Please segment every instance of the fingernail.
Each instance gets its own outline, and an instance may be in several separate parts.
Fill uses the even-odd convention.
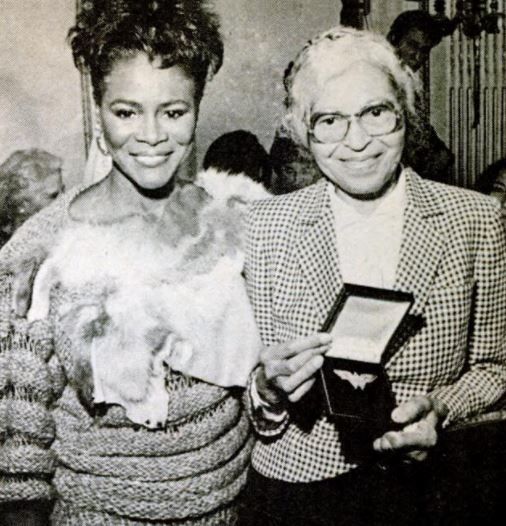
[[[320,368],[322,366],[324,359],[322,355],[315,355],[317,356],[313,357],[313,363],[314,367]]]
[[[403,416],[402,411],[399,410],[399,408],[395,408],[392,412],[391,417],[394,422],[399,423],[404,423],[405,419]]]

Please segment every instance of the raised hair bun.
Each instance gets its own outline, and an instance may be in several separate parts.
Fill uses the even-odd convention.
[[[91,74],[95,91],[99,82],[108,74],[115,60],[129,53],[141,51],[146,52],[151,58],[160,57],[164,68],[174,64],[186,65],[199,84],[218,72],[223,60],[223,45],[219,31],[219,19],[208,7],[206,0],[85,0],[77,17],[76,25],[69,30],[69,38],[75,63],[78,68],[86,68]]]

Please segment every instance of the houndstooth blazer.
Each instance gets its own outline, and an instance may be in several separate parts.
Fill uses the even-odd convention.
[[[418,394],[427,394],[444,402],[450,410],[445,424],[479,411],[497,400],[506,389],[506,240],[498,209],[490,198],[465,190],[424,180],[407,168],[407,200],[400,257],[394,288],[413,293],[415,300],[412,313],[423,320],[423,324],[387,362],[386,369],[399,404]],[[246,274],[248,289],[264,344],[270,345],[313,333],[319,330],[343,284],[340,274],[334,220],[326,187],[328,182],[323,180],[303,190],[259,203],[252,210],[248,219]],[[339,436],[333,425],[322,416],[310,431],[304,431],[287,418],[280,422],[267,421],[250,403],[250,412],[259,438],[253,452],[253,465],[262,475],[291,482],[313,481],[333,477],[355,467],[346,462],[340,452]]]

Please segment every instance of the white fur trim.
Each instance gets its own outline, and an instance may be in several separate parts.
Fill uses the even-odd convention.
[[[79,294],[92,286],[98,292],[92,303],[84,293],[82,305],[76,298],[67,314],[76,359],[92,364],[96,400],[122,405],[134,422],[157,428],[164,419],[167,396],[161,360],[186,374],[223,387],[245,386],[249,374],[258,361],[261,343],[243,281],[242,222],[246,204],[254,199],[270,197],[265,188],[245,177],[208,171],[199,175],[198,182],[213,198],[209,201],[196,201],[196,211],[189,211],[191,221],[198,221],[198,234],[192,236],[181,231],[180,238],[167,243],[166,232],[170,229],[177,234],[170,205],[160,224],[147,223],[142,217],[134,217],[113,225],[103,226],[76,224],[64,231],[37,275],[34,285],[32,307],[29,314],[31,321],[48,315],[50,289],[57,283]],[[102,324],[102,330],[89,341],[89,324]],[[177,353],[181,340],[192,353]],[[196,195],[190,191],[184,194],[190,200]],[[171,206],[178,206],[178,199]]]
[[[232,197],[242,198],[244,201],[249,202],[268,198],[272,196],[263,185],[253,180],[249,177],[242,173],[238,174],[230,174],[227,172],[217,170],[213,168],[199,172],[196,177],[195,184],[205,189],[213,198],[225,201]]]

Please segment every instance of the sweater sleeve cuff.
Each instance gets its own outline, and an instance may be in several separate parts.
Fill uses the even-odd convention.
[[[33,478],[15,475],[4,475],[0,474],[0,504],[17,501],[51,501],[54,497],[54,492],[49,479],[39,478]]]

